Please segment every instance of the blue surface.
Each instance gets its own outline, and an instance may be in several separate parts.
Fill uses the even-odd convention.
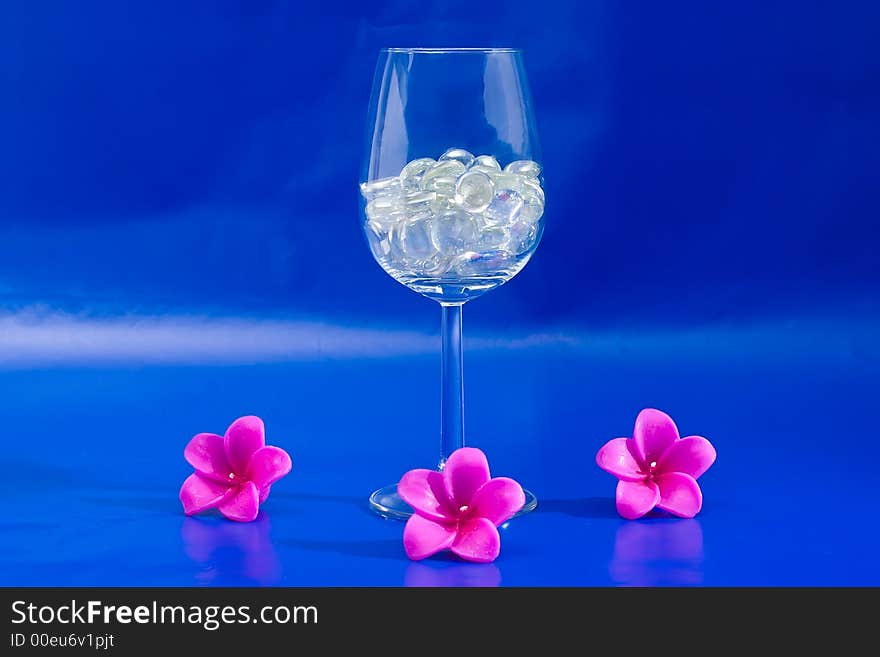
[[[370,338],[361,338],[344,357],[318,351],[321,333],[312,334],[313,357],[301,356],[292,348],[264,343],[271,362],[248,364],[261,359],[248,340],[239,364],[227,362],[238,354],[224,342],[226,364],[78,366],[5,371],[0,377],[4,411],[3,542],[0,548],[0,581],[5,584],[276,584],[297,585],[508,584],[880,584],[874,516],[878,496],[876,427],[878,324],[785,322],[748,328],[721,327],[659,333],[561,334],[519,339],[466,338],[467,430],[470,442],[488,452],[495,474],[513,475],[540,496],[538,511],[509,523],[503,534],[502,557],[492,566],[473,566],[438,558],[412,565],[403,554],[400,523],[377,519],[366,510],[367,494],[412,467],[433,465],[438,455],[437,337],[397,334],[412,347],[409,355],[376,356]],[[720,459],[701,479],[706,503],[696,520],[652,519],[630,523],[615,516],[614,479],[594,466],[594,453],[605,440],[630,433],[636,413],[645,404],[670,410],[684,433],[703,433],[715,443]],[[254,525],[237,525],[215,517],[183,518],[175,493],[189,470],[180,453],[189,437],[200,430],[222,432],[235,415],[249,413],[266,417],[269,440],[293,454],[294,472],[276,486]],[[131,325],[132,341],[145,329]]]
[[[0,13],[0,416],[2,422],[0,584],[244,584],[333,585],[476,584],[880,584],[876,558],[879,443],[875,438],[880,390],[880,269],[877,265],[880,155],[880,44],[875,37],[880,8],[876,3],[680,3],[554,2],[532,2],[375,2],[323,14],[319,6],[277,2],[173,3],[4,3]],[[357,189],[367,101],[378,47],[508,45],[524,47],[542,141],[548,204],[545,236],[533,260],[511,283],[464,308],[467,440],[488,452],[495,473],[514,476],[539,495],[539,510],[504,529],[501,559],[477,567],[441,558],[412,565],[402,553],[400,524],[369,516],[365,497],[412,467],[433,465],[438,454],[438,309],[390,280],[372,260],[359,229]],[[648,405],[668,410],[684,433],[703,433],[718,447],[719,460],[700,481],[707,501],[698,519],[622,522],[613,508],[614,479],[594,466],[594,453],[607,439],[630,433],[637,411]],[[269,440],[293,453],[294,472],[276,486],[258,521],[248,526],[182,515],[175,495],[188,470],[182,448],[196,431],[222,432],[233,418],[252,412],[266,419]]]

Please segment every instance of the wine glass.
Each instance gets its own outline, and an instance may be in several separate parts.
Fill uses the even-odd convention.
[[[440,470],[451,452],[464,445],[461,325],[463,304],[509,281],[524,267],[537,247],[543,232],[544,197],[539,147],[530,94],[521,51],[509,48],[388,48],[381,51],[376,68],[368,118],[368,144],[361,181],[363,227],[372,255],[392,278],[441,305],[441,434]],[[413,511],[397,494],[396,484],[377,489],[370,497],[371,508],[384,517],[405,518]],[[520,514],[536,508],[536,497],[526,490],[526,502]]]

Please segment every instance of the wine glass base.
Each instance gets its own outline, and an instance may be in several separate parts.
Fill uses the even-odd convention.
[[[413,514],[413,509],[397,494],[397,483],[380,488],[370,495],[369,504],[371,510],[385,519],[406,520]],[[536,496],[524,488],[525,498],[525,504],[513,517],[519,517],[534,510],[538,504]]]

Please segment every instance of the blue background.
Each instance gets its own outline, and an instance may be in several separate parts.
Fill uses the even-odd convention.
[[[571,584],[880,584],[877,560],[878,441],[880,141],[880,9],[875,3],[701,2],[370,2],[350,6],[276,2],[163,2],[3,3],[0,14],[0,412],[2,418],[0,584],[566,585]],[[413,565],[402,552],[400,523],[378,520],[366,511],[366,495],[408,469],[436,463],[438,413],[438,308],[390,280],[372,260],[359,228],[357,189],[373,66],[380,46],[477,46],[523,47],[542,139],[548,203],[545,236],[533,260],[511,283],[465,307],[467,439],[487,452],[495,473],[515,476],[539,496],[540,510],[505,527],[500,560],[480,567],[440,557]],[[613,506],[614,480],[594,466],[594,453],[608,439],[630,433],[637,411],[649,405],[669,411],[684,434],[706,434],[718,448],[719,461],[701,480],[706,502],[697,519],[621,521]],[[265,418],[269,441],[291,451],[295,470],[274,489],[257,522],[238,526],[216,517],[184,518],[175,495],[188,470],[181,451],[194,432],[223,430],[234,418],[251,412]]]

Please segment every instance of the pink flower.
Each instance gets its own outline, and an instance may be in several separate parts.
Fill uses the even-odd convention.
[[[200,433],[193,437],[185,449],[184,457],[197,470],[184,481],[179,494],[186,515],[192,515],[208,509],[216,508],[229,519],[241,522],[250,522],[256,518],[260,505],[267,499],[271,485],[291,470],[291,458],[282,448],[265,445],[264,422],[257,416],[245,416],[234,421],[223,436],[207,433]]]
[[[596,458],[598,466],[617,477],[616,505],[620,515],[628,519],[637,519],[656,507],[681,517],[692,518],[700,511],[702,504],[702,493],[696,480],[712,465],[716,458],[716,451],[708,440],[700,436],[680,438],[675,424],[667,414],[655,409],[643,409],[637,417],[632,438],[616,438],[605,444],[599,451]]]
[[[460,448],[450,455],[442,472],[424,469],[411,470],[404,475],[398,485],[398,493],[415,511],[406,524],[403,536],[404,549],[411,560],[420,560],[448,548],[463,559],[482,563],[494,561],[500,553],[500,536],[497,528],[521,509],[525,502],[523,490],[517,482],[509,478],[491,478],[486,456],[481,450],[474,448]]]

